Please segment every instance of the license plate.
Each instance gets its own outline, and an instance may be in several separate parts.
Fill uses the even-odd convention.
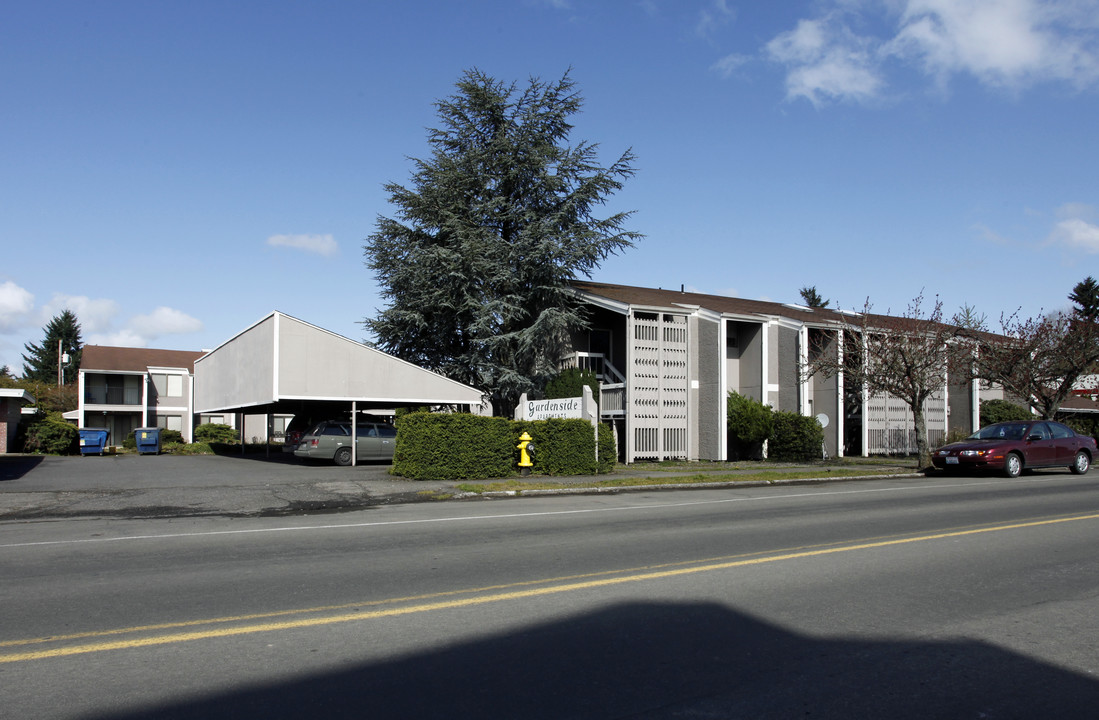
[[[946,464],[958,464],[959,462],[958,458],[956,457],[947,457],[945,460]]]

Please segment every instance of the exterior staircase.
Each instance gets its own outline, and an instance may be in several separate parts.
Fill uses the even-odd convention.
[[[625,418],[626,398],[626,378],[602,353],[575,352],[565,358],[565,367],[574,367],[593,372],[599,382],[599,410],[601,419],[608,420]]]

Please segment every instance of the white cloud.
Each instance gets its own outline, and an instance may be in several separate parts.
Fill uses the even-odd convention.
[[[27,324],[34,306],[34,299],[33,294],[11,281],[6,281],[0,285],[0,331],[9,331]]]
[[[1077,218],[1059,221],[1049,237],[1049,242],[1065,246],[1071,249],[1078,249],[1090,254],[1099,254],[1099,226]]]
[[[766,51],[771,59],[787,66],[787,99],[805,98],[817,106],[831,100],[846,100],[867,101],[878,95],[885,86],[871,44],[830,19],[815,20],[801,20],[794,30],[781,34],[767,44]]]
[[[695,27],[695,33],[701,37],[709,39],[722,27],[735,19],[736,15],[735,11],[728,7],[727,0],[712,0],[699,11],[698,20]]]
[[[174,335],[200,332],[204,327],[203,322],[176,309],[161,306],[154,309],[151,313],[136,315],[129,319],[124,328],[103,327],[85,336],[85,343],[90,344],[127,347],[149,347],[152,342],[165,335]]]
[[[267,239],[267,245],[274,247],[287,247],[326,256],[334,256],[340,248],[331,234],[319,235],[297,234],[295,235],[273,235]]]
[[[62,294],[55,294],[48,303],[41,308],[39,313],[43,325],[47,323],[65,310],[70,310],[77,318],[83,333],[90,333],[107,331],[113,324],[115,319],[121,310],[121,306],[116,301],[108,299],[92,299],[85,296],[74,296]]]
[[[1099,6],[1091,0],[1042,2],[1035,0],[909,0],[901,18],[900,29],[888,49],[903,57],[914,58],[921,62],[927,72],[943,83],[951,74],[966,73],[989,85],[1015,88],[1047,80],[1066,80],[1081,86],[1091,85],[1099,78],[1093,20]],[[1089,6],[1092,28],[1081,27],[1077,21],[1087,19]]]
[[[1099,0],[825,0],[817,17],[800,19],[794,29],[780,34],[764,46],[767,57],[785,67],[788,100],[803,97],[818,106],[826,102],[850,100],[865,102],[880,96],[887,89],[886,72],[899,66],[915,67],[942,89],[956,75],[970,75],[987,86],[1018,91],[1040,82],[1065,82],[1081,90],[1099,85]]]
[[[128,324],[129,330],[146,339],[152,339],[163,335],[176,334],[187,334],[201,331],[204,326],[201,321],[186,314],[181,311],[162,306],[156,308],[151,314],[139,315],[132,318]]]
[[[1097,216],[1096,208],[1088,204],[1082,203],[1066,203],[1056,210],[1057,217],[1064,219],[1076,219],[1076,218],[1088,220]]]
[[[125,329],[107,333],[94,333],[85,338],[85,343],[92,345],[100,345],[116,347],[147,347],[149,339],[131,330]]]
[[[747,56],[736,54],[730,54],[720,59],[711,66],[711,70],[718,72],[724,78],[729,78],[741,67],[748,63],[751,59]]]
[[[1004,246],[1014,245],[1014,241],[1001,235],[986,225],[978,223],[973,228],[980,236],[984,240],[995,245]]]
[[[20,329],[34,325],[43,326],[67,309],[74,313],[81,327],[83,341],[88,344],[130,347],[147,347],[160,336],[196,333],[204,329],[203,322],[179,310],[164,306],[157,307],[152,312],[133,316],[123,323],[120,319],[122,305],[115,300],[57,293],[46,304],[35,308],[33,294],[10,281],[0,282],[0,365],[8,364],[14,369],[19,367],[19,353],[25,341],[41,342],[40,336],[15,340]]]

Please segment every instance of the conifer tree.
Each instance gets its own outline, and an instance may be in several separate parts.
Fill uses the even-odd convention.
[[[1075,285],[1069,298],[1074,305],[1074,311],[1080,318],[1093,322],[1099,321],[1099,285],[1093,277],[1089,276]]]
[[[24,345],[27,353],[22,355],[24,361],[23,372],[23,379],[52,384],[57,384],[59,363],[59,340],[60,342],[60,354],[69,356],[69,362],[65,364],[64,385],[76,383],[82,348],[81,331],[76,315],[67,309],[50,320],[44,330],[44,340],[40,346],[29,342]]]
[[[379,218],[364,247],[367,266],[373,271],[388,307],[364,323],[380,349],[485,391],[498,413],[508,414],[522,392],[539,392],[548,378],[556,374],[571,333],[585,326],[585,315],[569,287],[570,281],[589,275],[606,258],[629,247],[640,235],[623,228],[631,212],[617,212],[603,218],[595,214],[634,172],[632,151],[628,150],[607,168],[597,164],[598,145],[585,142],[569,144],[570,117],[580,111],[583,102],[568,72],[556,83],[531,78],[524,88],[504,84],[474,69],[461,77],[455,94],[436,103],[439,127],[428,131],[431,157],[415,160],[410,187],[392,183],[385,185],[396,216]]]
[[[799,293],[806,307],[823,309],[828,308],[830,301],[824,299],[819,295],[815,286],[805,287],[800,288]]]

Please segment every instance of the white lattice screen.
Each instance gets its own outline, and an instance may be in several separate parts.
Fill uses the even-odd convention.
[[[634,331],[630,356],[632,362],[629,423],[633,439],[633,447],[627,460],[687,458],[688,452],[688,328],[686,315],[635,312],[633,318]]]
[[[869,454],[911,454],[916,452],[915,430],[914,417],[907,404],[893,396],[879,395],[870,398],[867,404],[866,422],[867,426],[867,450]],[[945,395],[939,392],[924,403],[924,413],[927,426],[929,447],[934,447],[943,443],[945,439],[947,422],[945,405],[946,401]]]

